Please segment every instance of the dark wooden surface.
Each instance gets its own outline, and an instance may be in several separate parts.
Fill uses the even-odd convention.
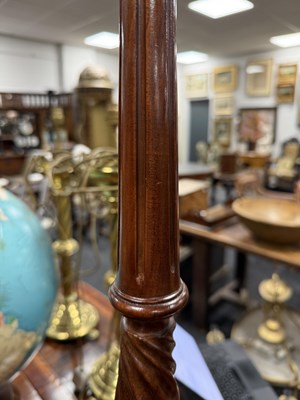
[[[226,222],[210,229],[196,223],[183,220],[179,220],[180,232],[194,237],[203,242],[215,243],[233,248],[240,251],[260,256],[276,262],[280,262],[289,266],[300,268],[300,246],[294,245],[276,245],[260,241],[254,238],[249,230],[240,223],[235,217]]]
[[[282,246],[274,245],[256,240],[251,234],[249,230],[239,223],[235,216],[224,223],[220,224],[214,228],[208,228],[197,223],[184,220],[180,220],[180,233],[192,238],[193,257],[192,278],[192,315],[193,321],[199,328],[206,329],[208,328],[207,322],[208,312],[209,284],[210,268],[212,264],[212,254],[214,245],[220,245],[226,247],[231,247],[237,251],[236,258],[236,277],[240,284],[243,284],[245,270],[247,263],[247,255],[251,254],[265,258],[274,262],[274,265],[279,262],[291,267],[300,268],[300,246]]]
[[[182,308],[187,299],[187,291],[179,275],[178,183],[177,168],[178,167],[177,128],[176,41],[176,0],[122,0],[120,4],[121,15],[120,28],[120,96],[119,119],[119,163],[120,179],[119,226],[119,273],[110,291],[110,297],[113,304],[122,315],[120,349],[119,377],[116,395],[116,400],[179,400],[179,391],[173,375],[175,366],[172,356],[174,344],[172,335],[175,325],[174,314]]]
[[[13,380],[12,384],[18,400],[74,400],[78,398],[74,395],[75,386],[73,382],[74,370],[79,367],[82,367],[86,373],[91,372],[92,365],[107,348],[111,330],[111,326],[112,308],[108,299],[102,294],[92,287],[82,282],[79,287],[79,293],[81,297],[96,307],[100,315],[100,321],[98,327],[100,334],[98,340],[91,340],[85,339],[77,341],[67,342],[58,342],[50,340],[45,341],[41,349],[35,356],[26,368]],[[8,400],[8,396],[2,395],[1,400]]]

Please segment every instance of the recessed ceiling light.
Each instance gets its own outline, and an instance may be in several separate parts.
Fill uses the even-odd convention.
[[[114,33],[108,32],[100,32],[87,37],[84,39],[84,43],[91,46],[99,47],[107,49],[114,49],[118,47],[119,47],[119,35]]]
[[[187,52],[182,52],[177,54],[177,62],[179,63],[186,64],[190,64],[203,62],[207,61],[208,57],[208,55],[204,53],[193,51],[185,51]]]
[[[278,36],[271,37],[270,42],[280,47],[285,47],[283,48],[290,47],[299,46],[300,44],[300,32],[296,33],[295,33]]]
[[[192,10],[205,15],[211,18],[215,19],[227,16],[233,14],[252,9],[255,5],[253,3],[247,0],[199,0],[191,2],[187,6]]]

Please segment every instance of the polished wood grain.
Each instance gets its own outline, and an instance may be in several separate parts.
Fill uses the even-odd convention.
[[[179,276],[178,184],[177,167],[177,98],[176,75],[176,0],[122,0],[120,4],[121,18],[120,29],[121,37],[120,60],[119,166],[120,174],[119,229],[119,272],[117,278],[110,291],[110,297],[114,306],[123,315],[121,329],[119,376],[116,399],[121,400],[175,400],[179,399],[179,392],[173,375],[175,368],[171,355],[174,344],[172,333],[175,326],[173,315],[183,307],[187,299],[187,291]]]
[[[289,266],[300,268],[300,245],[275,245],[255,239],[249,230],[236,219],[234,218],[227,222],[212,229],[207,229],[199,224],[183,220],[181,219],[179,224],[181,233],[191,235],[201,241],[215,243],[233,248],[237,250],[252,254],[261,256],[270,260],[283,263]]]
[[[96,307],[100,315],[100,320],[98,328],[100,333],[97,340],[84,339],[75,341],[65,342],[58,342],[50,340],[46,340],[39,352],[32,360],[26,368],[16,377],[12,383],[15,395],[18,400],[75,400],[79,398],[74,395],[75,387],[73,380],[75,370],[80,368],[87,374],[91,372],[92,365],[107,348],[111,332],[111,323],[113,310],[109,301],[105,296],[89,285],[85,283],[80,283],[79,288],[80,297]],[[7,396],[0,394],[0,400],[10,400]]]
[[[289,267],[300,268],[300,245],[286,246],[288,245],[274,245],[255,239],[247,228],[238,221],[237,217],[234,217],[218,225],[213,228],[209,228],[197,223],[184,220],[180,220],[179,226],[182,235],[192,238],[193,257],[192,272],[192,318],[194,323],[200,328],[206,330],[208,327],[208,309],[210,268],[215,250],[215,246],[219,245],[232,248],[236,250],[236,278],[242,288],[247,264],[247,255],[251,254],[265,258],[274,262],[274,266],[278,263],[282,263]],[[255,264],[258,268],[260,264]]]

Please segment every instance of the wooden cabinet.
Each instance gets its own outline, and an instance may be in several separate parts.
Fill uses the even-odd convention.
[[[68,136],[72,138],[73,132],[72,109],[72,94],[55,94],[49,92],[47,93],[0,93],[0,175],[12,175],[19,174],[22,170],[25,158],[30,151],[37,148],[45,148],[47,139],[45,133],[51,124],[51,109],[58,106],[62,109],[65,116],[66,131]]]

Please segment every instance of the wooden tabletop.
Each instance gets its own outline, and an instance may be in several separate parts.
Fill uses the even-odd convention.
[[[193,162],[188,162],[186,163],[180,163],[178,167],[178,175],[179,179],[189,178],[190,179],[200,179],[200,180],[212,177],[214,172],[214,168],[210,166],[199,163]]]
[[[300,268],[300,246],[289,246],[269,244],[258,240],[254,238],[249,230],[240,223],[238,221],[236,217],[234,217],[225,223],[213,228],[207,228],[200,224],[183,220],[179,220],[180,233],[191,235],[199,239],[210,242],[215,243],[233,248],[243,252],[261,256],[271,260],[279,262],[295,267]]]
[[[93,364],[106,349],[109,342],[110,332],[110,323],[113,311],[108,298],[86,283],[81,283],[79,287],[80,298],[84,299],[95,306],[99,312],[100,316],[100,320],[98,328],[100,333],[98,339],[94,340],[83,339],[78,341],[66,342],[59,342],[51,340],[46,340],[41,349],[26,368],[16,377],[12,384],[18,400],[79,400],[74,394],[75,386],[73,382],[74,369],[82,366],[86,373],[90,373]],[[7,400],[7,397],[0,397],[2,399]]]

